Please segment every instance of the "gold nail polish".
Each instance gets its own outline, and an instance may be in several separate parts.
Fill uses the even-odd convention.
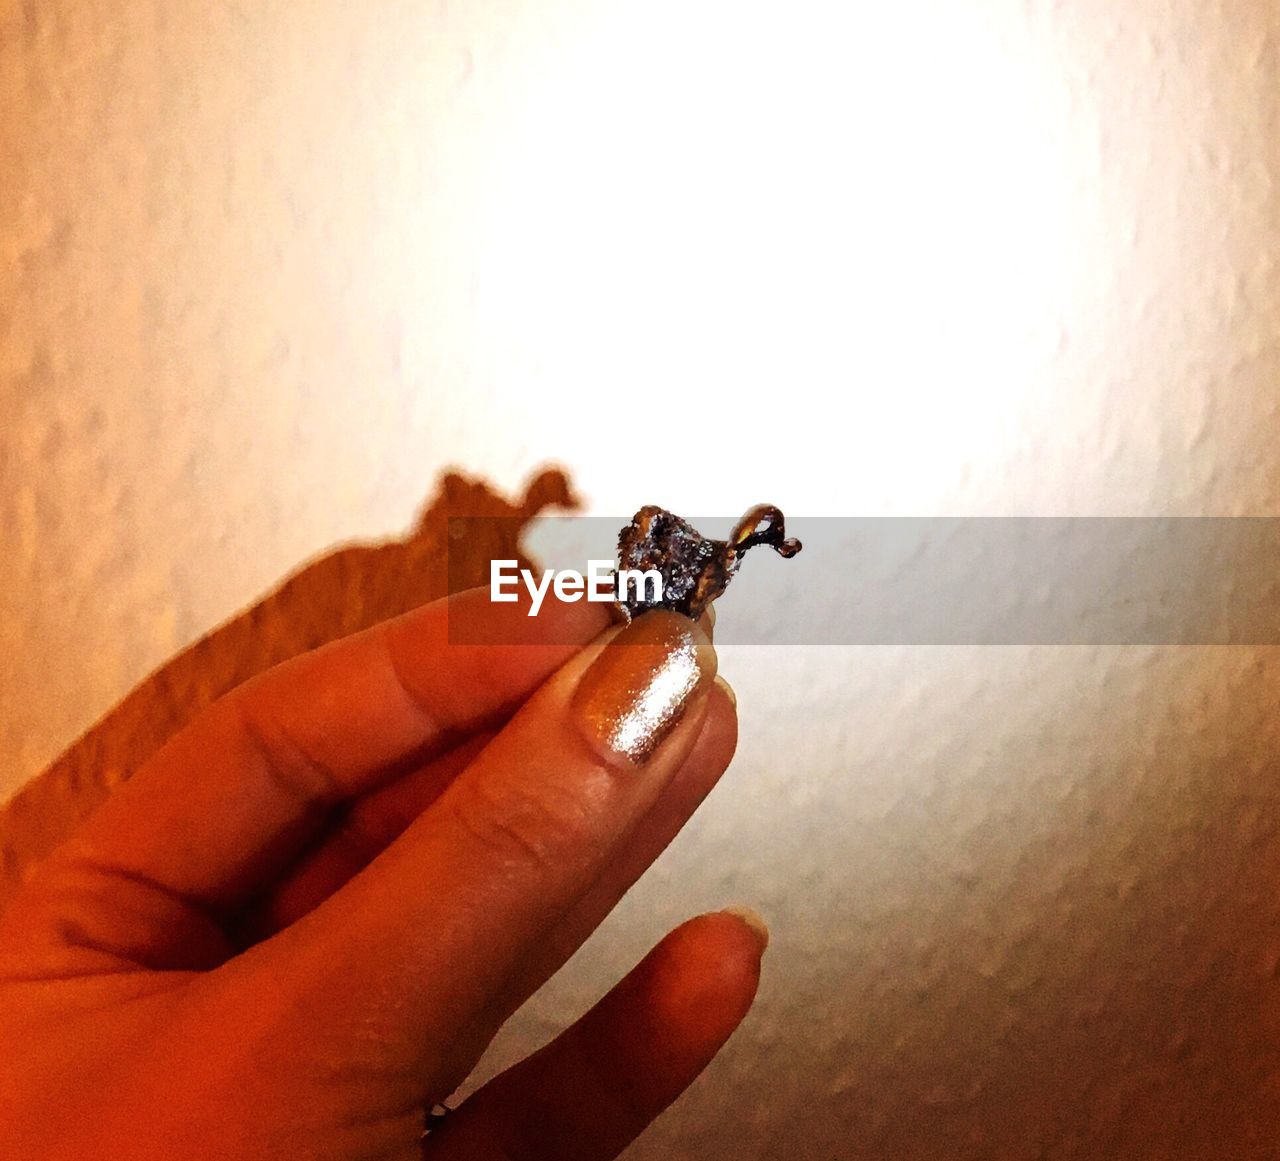
[[[572,711],[590,741],[608,757],[616,756],[637,764],[646,761],[678,723],[696,694],[715,676],[716,662],[714,650],[704,631],[687,618],[666,610],[654,610],[635,619],[606,646],[583,676],[572,700]]]

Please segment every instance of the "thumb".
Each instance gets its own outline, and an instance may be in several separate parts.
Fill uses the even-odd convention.
[[[599,879],[689,753],[701,727],[716,663],[707,635],[689,619],[663,611],[647,614],[578,655],[548,681],[403,835],[333,897],[260,948],[273,978],[287,981],[303,1020],[342,1051],[366,1044],[383,1069],[389,1064],[421,1079],[415,1097],[445,1095],[507,1016],[509,982],[566,913]],[[458,1045],[452,1059],[441,1047]]]

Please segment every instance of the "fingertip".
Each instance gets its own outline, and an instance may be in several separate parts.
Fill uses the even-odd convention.
[[[738,720],[734,696],[718,676],[710,685],[707,697],[707,707],[695,752],[699,760],[713,763],[721,772],[728,766],[736,750],[738,738]]]
[[[758,932],[739,915],[721,911],[691,919],[672,932],[655,951],[649,995],[661,1022],[667,1029],[672,1043],[679,1043],[689,1056],[706,1063],[727,1040],[749,1011],[758,988],[764,943]],[[680,1036],[671,1035],[678,1028]]]
[[[722,910],[721,914],[732,916],[742,922],[752,931],[760,945],[759,949],[761,954],[768,948],[770,940],[770,932],[763,918],[755,909],[740,905],[735,905]]]

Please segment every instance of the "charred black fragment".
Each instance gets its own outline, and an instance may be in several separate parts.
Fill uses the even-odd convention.
[[[784,557],[792,557],[802,548],[798,539],[786,538],[783,512],[771,505],[758,505],[748,510],[735,526],[727,542],[704,537],[686,521],[658,506],[644,506],[620,532],[618,546],[618,569],[657,570],[662,576],[662,592],[657,600],[645,586],[627,586],[620,603],[631,617],[654,608],[666,608],[696,619],[723,592],[739,567],[744,553],[757,545],[768,545]]]

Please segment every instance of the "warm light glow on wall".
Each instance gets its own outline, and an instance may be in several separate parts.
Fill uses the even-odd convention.
[[[794,507],[814,511],[861,503],[937,508],[967,469],[990,474],[1030,385],[1047,374],[1083,295],[1085,279],[1108,260],[1096,237],[1097,125],[1088,107],[1073,109],[1064,60],[1044,45],[1033,56],[1009,44],[1009,31],[965,6],[790,9],[716,5],[680,9],[611,8],[530,63],[495,140],[478,221],[477,357],[491,377],[527,392],[521,417],[548,447],[563,439],[566,424],[584,433],[643,428],[647,400],[693,412],[712,445],[739,451],[755,475],[771,476],[768,437],[791,434],[806,447],[804,476],[780,481]],[[691,472],[683,440],[656,448],[658,478],[676,473],[687,505],[734,503],[715,486],[713,463]],[[594,498],[625,505],[631,490],[600,480]],[[538,397],[572,401],[564,407],[533,404]],[[917,37],[921,19],[933,25],[927,42]]]

